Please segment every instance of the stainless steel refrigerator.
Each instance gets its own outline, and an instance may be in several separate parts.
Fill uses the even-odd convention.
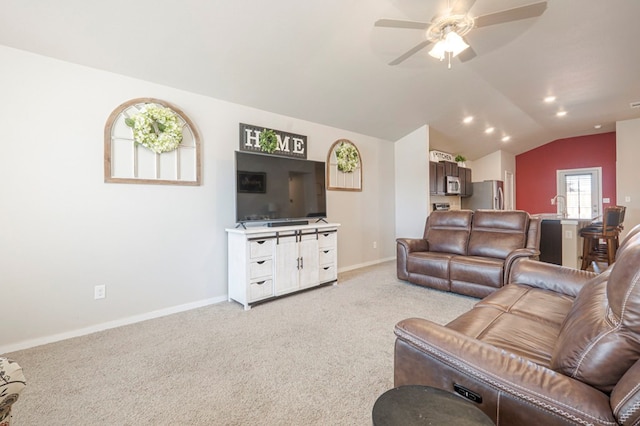
[[[504,186],[503,181],[497,180],[487,180],[482,182],[473,182],[473,195],[469,197],[463,197],[461,201],[461,207],[464,209],[469,209],[473,210],[480,209],[504,210]]]

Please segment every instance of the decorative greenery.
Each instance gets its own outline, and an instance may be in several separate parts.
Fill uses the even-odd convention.
[[[278,142],[276,132],[270,129],[264,129],[260,134],[259,138],[259,142],[261,150],[271,154],[277,149]]]
[[[175,112],[168,108],[151,103],[145,105],[138,113],[129,118],[125,118],[125,124],[133,129],[133,135],[134,143],[145,147],[158,154],[175,150],[182,141],[183,137],[182,131],[182,127]]]
[[[463,156],[459,154],[457,155],[456,156],[454,160],[457,162],[465,162],[466,160],[467,159]]]
[[[359,163],[359,159],[358,152],[355,146],[350,143],[342,142],[338,148],[336,148],[337,164],[338,170],[345,173],[351,173],[358,167]]]

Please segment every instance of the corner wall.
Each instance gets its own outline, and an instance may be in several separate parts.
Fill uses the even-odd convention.
[[[430,194],[429,189],[429,127],[425,125],[399,140],[395,144],[395,201],[396,223],[395,236],[400,237],[423,238],[425,221],[429,213]]]
[[[638,142],[640,138],[640,119],[621,121],[616,123],[617,178],[617,195],[618,205],[626,206],[623,236],[636,225],[640,223],[640,185],[638,180],[639,174],[640,145]]]

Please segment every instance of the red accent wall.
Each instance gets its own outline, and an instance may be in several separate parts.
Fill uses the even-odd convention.
[[[556,171],[567,169],[602,167],[602,197],[611,199],[609,204],[603,204],[603,207],[616,205],[616,136],[615,132],[601,134],[575,137],[557,140],[516,156],[516,208],[531,213],[556,213],[556,206],[550,204],[550,199],[556,195]]]

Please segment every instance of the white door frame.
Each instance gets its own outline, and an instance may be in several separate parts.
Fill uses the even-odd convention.
[[[556,194],[564,196],[566,201],[566,188],[564,178],[565,175],[582,174],[591,174],[595,176],[595,182],[597,186],[596,190],[597,200],[592,200],[592,204],[596,206],[596,211],[592,211],[592,217],[597,217],[602,215],[602,167],[593,167],[589,168],[583,168],[571,169],[557,170],[556,182],[557,186]],[[560,203],[555,204],[560,208]]]
[[[504,210],[515,210],[515,190],[514,173],[509,170],[505,170],[504,173],[505,177],[504,202]]]

